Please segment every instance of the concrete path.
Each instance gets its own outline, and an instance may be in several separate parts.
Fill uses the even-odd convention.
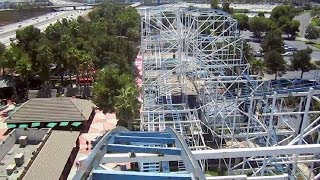
[[[308,26],[310,22],[311,18],[310,12],[305,12],[295,17],[294,19],[299,21],[300,23],[299,32],[300,30],[299,36],[304,37],[306,29]]]

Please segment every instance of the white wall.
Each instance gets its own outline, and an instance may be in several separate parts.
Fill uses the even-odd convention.
[[[21,136],[27,136],[28,140],[28,142],[35,144],[38,144],[49,131],[49,129],[48,128],[38,129],[40,130],[36,129],[29,128],[27,129],[15,129],[16,142],[20,137]]]

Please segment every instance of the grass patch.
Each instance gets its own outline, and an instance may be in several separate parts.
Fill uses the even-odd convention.
[[[320,44],[316,43],[317,44],[312,44],[312,46],[318,49],[320,49]]]
[[[216,171],[211,171],[213,170],[209,171],[211,170],[205,172],[206,177],[207,176],[219,176],[219,173]]]
[[[8,10],[0,11],[0,25],[4,25],[13,23],[21,21],[27,19],[35,17],[46,14],[54,11],[50,8],[31,8],[29,9],[23,9],[17,10],[19,9],[13,10]]]
[[[317,17],[313,18],[312,17],[311,24],[312,25],[316,27],[319,27],[320,25],[320,19]]]
[[[226,176],[227,174],[227,173],[226,169],[223,169],[219,170],[216,168],[210,168],[210,170],[205,171],[205,176]]]
[[[311,45],[315,48],[319,49],[320,51],[320,43],[316,42],[308,41],[304,43],[310,45]]]
[[[307,44],[311,45],[315,44],[315,43],[311,41],[308,41],[304,43]]]

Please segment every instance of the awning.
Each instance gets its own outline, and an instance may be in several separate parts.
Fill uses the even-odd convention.
[[[59,126],[63,127],[68,126],[69,122],[60,122]]]
[[[31,127],[39,127],[40,126],[40,122],[36,122],[32,123]]]
[[[28,128],[28,124],[19,124],[19,128]]]
[[[7,124],[7,126],[9,129],[16,128],[16,124]]]
[[[81,125],[83,123],[81,122],[73,122],[71,125],[75,127],[77,127]]]
[[[52,128],[56,126],[58,124],[53,122],[52,123],[48,123],[47,126],[48,127]]]

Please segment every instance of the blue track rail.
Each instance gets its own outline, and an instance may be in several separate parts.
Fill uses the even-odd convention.
[[[181,135],[177,131],[172,128],[166,128],[164,132],[144,132],[128,131],[127,129],[119,127],[105,134],[93,149],[87,158],[80,163],[80,167],[73,179],[75,180],[91,178],[92,179],[115,179],[119,180],[124,179],[150,179],[154,180],[181,179],[197,179],[201,180],[206,178],[198,163],[194,158],[188,146]],[[138,153],[146,153],[156,155],[160,158],[159,164],[162,165],[161,172],[150,172],[128,171],[117,171],[98,168],[105,154],[114,154],[114,153],[127,155],[131,157]],[[170,171],[169,162],[164,159],[161,161],[162,157],[169,156],[181,156],[181,158],[186,167],[186,171],[179,173],[171,173]],[[160,146],[154,146],[155,144]]]

